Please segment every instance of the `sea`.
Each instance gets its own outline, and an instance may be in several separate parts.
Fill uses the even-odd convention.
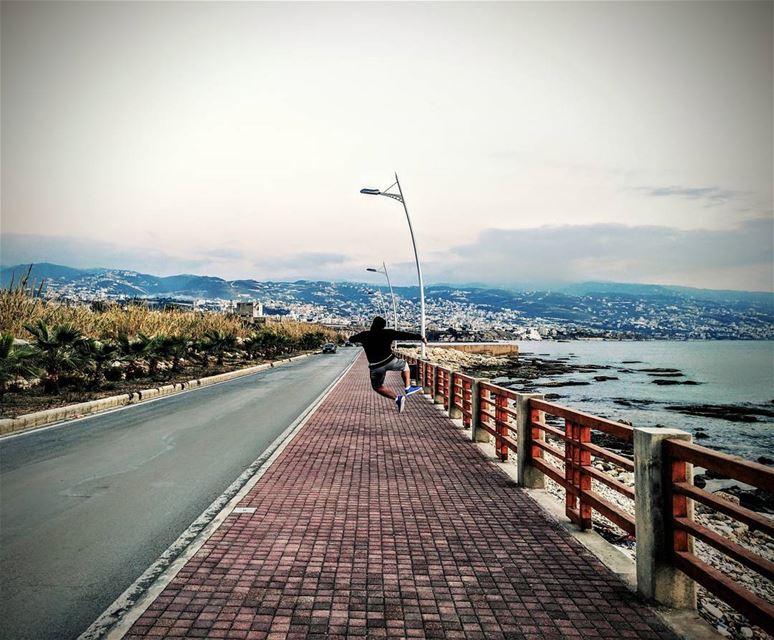
[[[553,402],[599,416],[617,420],[624,419],[639,427],[660,426],[705,433],[708,437],[695,441],[699,444],[755,461],[761,456],[774,459],[774,417],[757,416],[758,422],[745,423],[729,421],[723,418],[686,415],[665,408],[676,405],[738,405],[774,410],[774,341],[623,341],[576,340],[572,341],[518,341],[520,354],[553,360],[562,359],[572,365],[608,365],[610,369],[541,378],[535,381],[536,386],[549,381],[589,381],[591,385],[538,388],[538,392],[560,394]],[[693,381],[699,384],[660,386],[652,381],[657,378],[640,369],[677,369],[685,375],[672,379]],[[619,379],[595,382],[594,377],[603,375]]]

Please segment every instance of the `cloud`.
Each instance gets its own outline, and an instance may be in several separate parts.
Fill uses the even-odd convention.
[[[38,262],[49,262],[79,268],[112,267],[162,275],[205,269],[212,259],[204,253],[185,256],[180,256],[146,247],[137,247],[68,236],[50,236],[34,234],[3,234],[0,238],[0,254],[3,265]]]
[[[453,282],[486,281],[499,284],[554,283],[594,280],[680,284],[691,286],[753,290],[772,290],[773,220],[769,217],[747,221],[734,230],[681,230],[663,226],[632,226],[609,224],[550,226],[526,229],[488,229],[481,233],[476,242],[451,248],[448,261],[428,263],[426,271],[433,280]]]
[[[422,255],[425,283],[489,283],[493,285],[539,287],[588,280],[671,284],[719,289],[774,290],[772,267],[774,235],[774,216],[750,220],[731,230],[685,230],[664,226],[630,226],[618,224],[563,225],[521,229],[485,229],[474,242]],[[382,276],[364,273],[370,264],[367,257],[334,252],[301,252],[280,256],[252,257],[250,253],[228,248],[193,251],[181,255],[69,237],[7,234],[2,236],[2,264],[48,261],[75,267],[114,267],[162,275],[189,272],[228,278],[351,280],[383,284]],[[396,286],[417,283],[414,261],[389,263],[390,278]]]
[[[295,254],[281,257],[275,257],[263,259],[255,261],[255,265],[262,269],[269,267],[299,271],[303,271],[323,267],[328,267],[334,265],[341,265],[347,262],[350,258],[344,254],[320,252],[303,252]]]
[[[746,192],[721,188],[712,186],[702,187],[688,187],[673,185],[672,186],[652,187],[653,186],[635,187],[634,190],[642,192],[649,196],[662,198],[667,197],[676,197],[693,200],[704,200],[707,206],[718,206],[746,195]]]

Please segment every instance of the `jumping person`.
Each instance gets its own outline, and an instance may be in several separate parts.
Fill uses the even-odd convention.
[[[403,412],[406,397],[421,390],[420,386],[411,386],[410,381],[409,367],[405,360],[397,357],[392,351],[392,341],[397,340],[416,340],[428,343],[425,337],[415,333],[386,329],[386,320],[380,316],[376,316],[373,321],[370,330],[361,332],[350,337],[349,341],[363,345],[369,365],[371,386],[377,393],[394,401],[399,413]],[[384,383],[387,371],[401,371],[404,384],[404,393],[399,395]]]

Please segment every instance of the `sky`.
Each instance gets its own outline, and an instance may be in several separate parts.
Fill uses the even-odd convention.
[[[48,261],[78,267],[116,267],[163,275],[185,272],[233,278],[378,280],[364,268],[386,262],[396,284],[416,282],[411,240],[401,204],[388,198],[360,195],[360,187],[387,188],[398,172],[413,226],[426,282],[544,285],[591,280],[672,284],[721,289],[774,290],[773,166],[774,126],[773,2],[381,2],[307,3],[2,2],[0,45],[0,263]]]

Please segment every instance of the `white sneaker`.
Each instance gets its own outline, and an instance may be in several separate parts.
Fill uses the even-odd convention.
[[[402,395],[397,397],[395,401],[397,408],[398,412],[401,413],[404,411],[405,404],[405,400],[406,400],[405,396]]]

